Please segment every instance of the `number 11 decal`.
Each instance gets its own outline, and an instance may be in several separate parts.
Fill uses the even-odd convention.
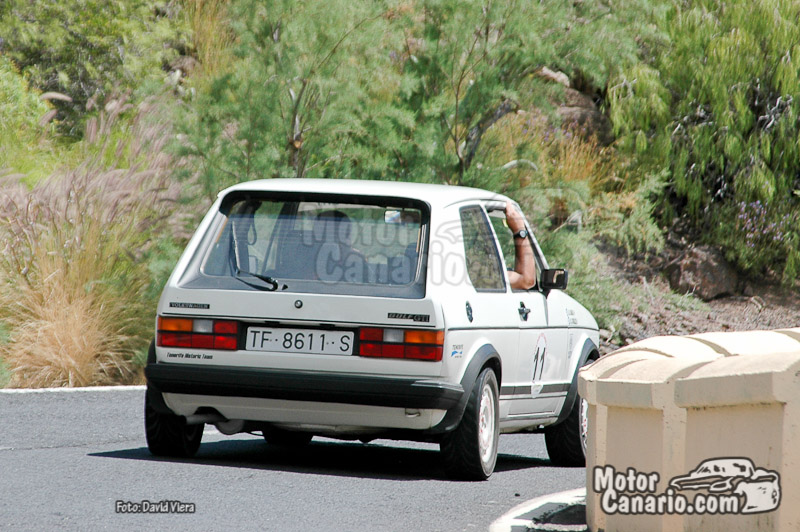
[[[535,382],[542,379],[547,345],[546,344],[546,338],[543,332],[541,333],[538,338],[534,355],[532,381]]]

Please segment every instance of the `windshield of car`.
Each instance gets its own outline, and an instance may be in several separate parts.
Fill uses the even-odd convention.
[[[245,196],[222,204],[220,222],[212,226],[213,234],[199,267],[201,276],[205,278],[237,278],[246,282],[242,289],[259,288],[260,283],[268,290],[281,289],[303,292],[394,295],[401,297],[422,297],[424,293],[424,273],[421,259],[429,209],[424,203],[406,200],[306,196],[260,197]]]

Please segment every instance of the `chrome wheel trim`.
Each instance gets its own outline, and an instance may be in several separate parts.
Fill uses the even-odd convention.
[[[479,414],[478,425],[478,439],[481,461],[488,464],[492,459],[496,443],[495,432],[496,421],[495,402],[494,392],[488,384],[485,384],[482,391]]]
[[[586,456],[587,450],[588,426],[588,401],[578,396],[579,404],[579,431],[582,449],[584,456]]]

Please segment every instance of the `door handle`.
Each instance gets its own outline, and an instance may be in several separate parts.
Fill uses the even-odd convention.
[[[528,315],[530,314],[531,310],[525,306],[524,302],[520,302],[520,306],[518,310],[520,317],[525,321],[529,320],[528,319]]]

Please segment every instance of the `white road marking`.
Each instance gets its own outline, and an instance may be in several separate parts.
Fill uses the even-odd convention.
[[[107,386],[85,387],[78,387],[72,388],[68,387],[48,388],[38,388],[34,389],[26,388],[20,388],[0,389],[0,394],[25,394],[48,393],[61,393],[84,392],[98,392],[121,391],[145,391],[147,386],[141,385],[136,385],[132,386]]]
[[[489,532],[508,532],[515,526],[526,527],[532,523],[530,519],[518,518],[548,503],[575,503],[580,502],[585,499],[586,492],[586,488],[578,488],[578,489],[547,495],[526,501],[517,506],[493,522],[490,526]],[[554,532],[558,530],[569,531],[582,531],[586,530],[586,525],[577,526],[573,525],[549,525]]]

